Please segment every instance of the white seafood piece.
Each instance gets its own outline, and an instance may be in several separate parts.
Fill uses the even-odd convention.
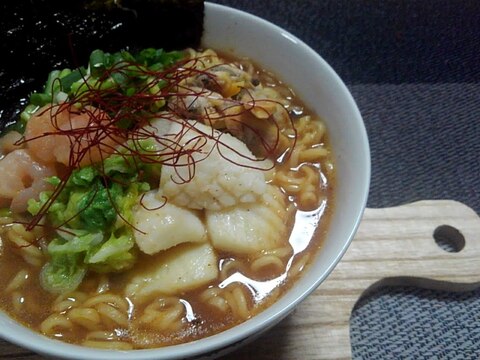
[[[150,191],[144,197],[134,213],[135,241],[142,252],[151,255],[163,250],[165,250],[182,243],[197,242],[205,242],[207,239],[205,228],[202,222],[194,212],[190,210],[181,208],[156,197],[154,191]]]
[[[155,139],[156,150],[155,148],[156,155],[167,157],[171,157],[167,154],[175,153],[175,149],[179,146],[175,140],[175,136],[176,134],[171,131],[173,123],[183,124],[184,120],[167,113],[160,113],[158,118],[151,120],[150,123],[139,131],[139,139]],[[174,127],[176,129],[181,125],[178,125]]]
[[[180,121],[180,119],[171,119],[160,117],[159,118],[153,119],[147,127],[145,128],[147,132],[151,132],[157,136],[158,137],[165,137],[169,130],[173,121]]]
[[[265,171],[271,168],[271,163],[267,161],[258,161],[244,143],[229,134],[220,132],[202,124],[190,121],[183,124],[173,123],[168,133],[175,134],[174,138],[177,144],[177,152],[183,151],[183,154],[164,163],[162,169],[160,184],[163,194],[171,202],[179,206],[197,209],[219,210],[242,203],[252,203],[260,200],[266,189]],[[185,151],[191,151],[187,155]]]
[[[252,254],[264,250],[269,250],[284,245],[286,237],[287,225],[286,226],[287,213],[284,196],[279,189],[272,185],[268,185],[268,189],[263,198],[262,203],[245,204],[219,211],[206,211],[207,230],[213,245],[216,249],[231,252],[235,254]]]
[[[217,257],[211,245],[207,243],[203,244],[182,244],[166,251],[158,255],[155,259],[155,265],[136,273],[129,283],[126,287],[126,295],[142,301],[158,294],[175,295],[203,286],[216,279],[218,275]]]

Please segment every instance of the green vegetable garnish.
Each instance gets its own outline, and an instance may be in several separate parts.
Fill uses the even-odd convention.
[[[63,93],[60,99],[73,99],[78,98],[92,91],[118,91],[120,95],[133,96],[147,91],[152,95],[158,94],[167,83],[167,81],[153,77],[147,74],[162,71],[172,66],[183,58],[183,53],[178,51],[167,52],[162,49],[147,48],[134,55],[126,50],[110,54],[98,49],[93,51],[90,55],[88,69],[81,67],[72,71],[71,69],[54,70],[50,73],[43,88],[43,92],[35,92],[30,95],[29,102],[20,115],[20,120],[6,130],[13,130],[23,133],[26,123],[39,108],[48,104],[55,104],[59,101],[58,94]],[[165,106],[165,99],[157,99],[151,102],[149,110],[154,112],[159,111]],[[129,128],[133,123],[124,121],[123,128]],[[110,96],[106,92],[98,96]]]
[[[43,287],[52,292],[60,292],[71,291],[78,286],[88,270],[103,272],[121,271],[130,268],[136,260],[132,225],[133,217],[133,209],[142,193],[150,190],[150,185],[139,178],[139,172],[159,175],[160,165],[155,163],[149,164],[142,162],[141,159],[123,154],[115,154],[105,159],[102,163],[84,167],[74,171],[70,176],[64,188],[49,206],[46,216],[49,223],[59,228],[57,237],[51,241],[47,249],[50,259],[42,270],[41,281]],[[28,211],[35,216],[47,202],[51,201],[52,191],[41,192],[38,201],[32,199],[28,203]],[[150,141],[129,142],[128,146],[135,146],[136,153],[153,151],[154,144]],[[58,177],[52,177],[45,180],[57,187],[61,182]]]
[[[132,226],[133,210],[141,195],[150,189],[150,184],[157,186],[161,168],[154,141],[149,140],[130,140],[116,153],[105,158],[101,162],[82,167],[77,164],[66,180],[56,176],[44,179],[57,190],[42,192],[37,200],[29,200],[27,209],[33,216],[46,217],[46,223],[56,229],[56,235],[47,248],[49,259],[41,273],[41,284],[47,290],[58,293],[75,290],[88,271],[105,272],[120,271],[130,268],[136,260],[136,252]],[[166,103],[166,94],[162,93],[171,80],[167,74],[167,69],[179,61],[184,55],[180,52],[166,52],[161,49],[147,48],[135,55],[125,50],[111,54],[96,49],[90,55],[88,68],[54,70],[49,75],[42,92],[31,94],[29,103],[21,114],[17,129],[22,132],[30,118],[40,107],[65,101],[69,104],[80,109],[88,105],[100,108],[112,121],[107,125],[116,127],[111,134],[121,133],[135,127],[138,120],[162,110]]]

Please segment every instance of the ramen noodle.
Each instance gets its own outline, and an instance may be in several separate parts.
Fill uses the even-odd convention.
[[[0,201],[3,207],[0,217],[0,306],[9,315],[25,325],[51,338],[92,347],[125,350],[167,346],[210,336],[249,319],[276,301],[300,275],[321,245],[332,212],[335,175],[325,125],[316,115],[308,111],[292,90],[267,71],[260,69],[247,59],[237,59],[219,55],[212,49],[169,52],[146,48],[137,54],[93,52],[87,68],[56,70],[51,73],[43,91],[33,94],[15,126],[8,129],[0,140]]]

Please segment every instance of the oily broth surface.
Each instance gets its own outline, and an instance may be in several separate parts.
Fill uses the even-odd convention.
[[[6,243],[0,261],[0,267],[3,275],[0,280],[0,306],[2,310],[21,323],[34,330],[38,331],[42,321],[51,314],[51,305],[58,297],[43,290],[35,279],[39,277],[39,268],[25,264],[22,258],[14,253],[14,249]],[[244,319],[238,319],[229,314],[224,314],[199,299],[203,289],[184,293],[179,298],[188,303],[195,314],[181,329],[173,332],[167,329],[153,332],[148,328],[135,328],[127,329],[120,327],[110,328],[112,332],[120,333],[122,341],[130,342],[134,337],[136,344],[132,348],[145,348],[165,346],[192,341],[218,333],[241,323]],[[244,273],[246,277],[260,282],[265,280],[264,299],[255,306],[251,312],[252,316],[268,307],[292,286],[294,282],[301,274],[286,277],[286,272],[280,272],[268,268],[256,274]],[[292,267],[303,262],[305,256],[310,260],[320,248],[328,225],[331,210],[327,209],[323,214],[314,236],[309,242],[307,248],[300,253],[292,256]],[[74,331],[59,331],[50,336],[68,342],[82,344],[89,331],[77,325]],[[137,269],[118,275],[111,275],[109,280],[111,293],[117,294],[122,297],[126,278],[133,275],[141,269]],[[7,293],[5,290],[11,280],[20,270],[27,270],[29,275],[28,286],[23,286],[20,290]],[[78,290],[95,294],[100,280],[100,275],[91,275]],[[146,304],[133,306],[131,316],[132,320],[145,309]],[[281,279],[273,291],[269,291],[268,281],[274,279]],[[144,254],[138,261],[142,263],[155,260]],[[228,259],[235,258],[231,254],[219,253],[219,259]],[[241,259],[237,255],[236,259],[248,263],[248,259]],[[314,221],[309,221],[309,226],[314,226]],[[254,301],[250,299],[250,305],[254,305]],[[22,303],[17,307],[13,304]],[[307,262],[304,267],[309,267]],[[243,284],[244,289],[248,288]]]
[[[68,342],[90,346],[122,349],[159,347],[187,342],[212,335],[232,327],[244,321],[272,304],[291,286],[321,247],[330,221],[334,200],[335,173],[331,163],[331,152],[320,164],[311,167],[319,174],[319,185],[316,190],[321,200],[320,205],[313,207],[297,198],[290,197],[292,207],[289,213],[288,226],[289,243],[293,250],[284,260],[287,267],[280,271],[276,267],[268,266],[257,272],[250,270],[252,260],[247,256],[240,256],[224,252],[217,251],[220,271],[228,262],[236,261],[240,266],[233,266],[225,279],[217,279],[206,288],[236,288],[244,295],[249,312],[247,317],[239,317],[231,312],[223,312],[203,299],[205,288],[187,292],[175,297],[181,304],[183,311],[177,325],[154,329],[138,322],[150,303],[135,304],[135,300],[124,297],[125,282],[155,261],[155,256],[140,255],[136,267],[121,274],[102,275],[90,274],[77,291],[87,297],[93,297],[99,294],[111,294],[126,301],[128,326],[123,326],[106,319],[105,315],[99,315],[100,322],[105,323],[98,337],[87,338],[92,330],[70,321],[71,329],[59,327],[49,336]],[[58,297],[43,290],[37,281],[41,267],[31,265],[25,262],[18,248],[7,240],[8,225],[4,225],[0,238],[0,270],[3,275],[0,279],[0,306],[2,310],[23,324],[41,333],[42,322],[52,314],[52,304],[59,302]],[[288,110],[294,121],[298,122],[304,116],[311,113],[295,95],[291,89],[276,79],[274,75],[266,71],[252,70],[259,82],[275,89],[290,102]],[[22,285],[13,290],[9,290],[12,280],[20,271],[27,271],[28,277]],[[280,162],[276,167],[276,171],[285,173],[291,170],[287,162]],[[79,295],[73,294],[70,297],[72,305],[71,309],[82,302]],[[256,68],[252,63],[246,60],[238,60],[244,68]],[[113,300],[106,300],[105,304],[117,310],[121,310]],[[273,177],[271,184],[281,187],[283,185]],[[329,149],[328,139],[325,135],[322,145]],[[222,56],[229,62],[235,62],[234,57]]]

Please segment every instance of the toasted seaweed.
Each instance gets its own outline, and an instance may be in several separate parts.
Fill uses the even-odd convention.
[[[199,46],[203,30],[204,0],[23,0],[0,2],[0,131],[16,120],[30,93],[40,89],[50,71],[56,68],[74,68],[87,63],[90,52],[98,48],[111,52],[127,49],[133,51],[148,47],[164,48],[168,50]]]

